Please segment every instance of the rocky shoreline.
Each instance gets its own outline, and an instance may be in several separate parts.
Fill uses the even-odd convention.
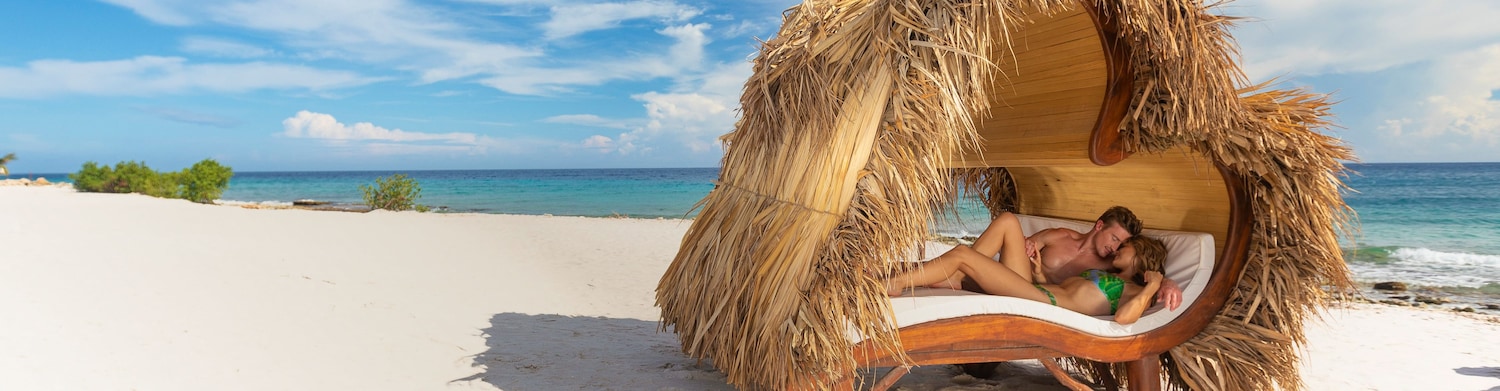
[[[1500,300],[1492,297],[1471,295],[1458,295],[1422,286],[1413,286],[1397,281],[1388,281],[1361,285],[1362,297],[1355,299],[1371,303],[1405,307],[1427,308],[1474,314],[1491,315],[1490,321],[1500,323],[1500,307]]]
[[[64,182],[60,183],[52,182],[43,177],[39,177],[35,179],[28,178],[8,179],[0,180],[0,186],[37,186],[64,187],[71,188],[72,184]]]

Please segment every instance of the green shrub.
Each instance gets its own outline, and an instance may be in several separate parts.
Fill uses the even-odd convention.
[[[233,175],[232,169],[211,159],[205,159],[184,170],[176,175],[176,182],[179,186],[179,194],[181,198],[200,203],[210,203],[221,196]]]
[[[83,164],[82,168],[79,172],[69,175],[69,179],[74,182],[74,188],[79,191],[86,192],[112,192],[112,189],[106,189],[106,184],[111,183],[114,175],[113,170],[108,166],[102,166],[92,161]]]
[[[228,187],[228,183],[233,174],[230,168],[219,164],[211,159],[206,159],[180,172],[157,172],[142,162],[129,161],[117,163],[114,167],[103,166],[91,161],[84,164],[79,172],[69,175],[76,189],[83,192],[136,193],[165,198],[180,198],[202,203],[210,203]]]
[[[173,178],[168,174],[159,173],[146,166],[144,162],[129,161],[117,163],[114,169],[114,181],[111,192],[120,193],[138,193],[156,197],[169,198],[176,198],[176,184]]]
[[[377,177],[375,186],[364,185],[360,186],[365,203],[373,209],[382,209],[396,211],[403,211],[418,208],[422,210],[428,208],[415,204],[420,197],[421,189],[417,182],[403,174],[396,174],[389,177]]]

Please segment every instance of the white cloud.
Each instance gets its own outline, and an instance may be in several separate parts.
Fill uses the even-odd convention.
[[[710,153],[719,151],[718,137],[732,130],[736,119],[735,111],[742,86],[752,71],[749,63],[733,63],[720,66],[700,77],[683,80],[680,87],[672,92],[649,92],[631,96],[642,103],[646,113],[645,125],[633,129],[614,138],[595,134],[582,142],[583,147],[620,154],[647,153],[657,149],[651,146],[663,143],[679,145],[694,153]]]
[[[131,9],[139,15],[154,22],[174,26],[185,26],[197,23],[197,18],[188,12],[184,12],[188,7],[194,4],[197,0],[100,0],[109,3]]]
[[[703,32],[711,26],[704,24],[689,25],[669,27],[656,32],[676,39],[676,43],[668,50],[665,56],[644,56],[626,59],[597,59],[571,67],[517,67],[480,80],[481,84],[514,94],[542,95],[571,92],[573,86],[585,86],[598,85],[611,80],[637,80],[677,76],[699,69],[704,59],[703,47],[710,41]]]
[[[602,152],[609,152],[615,150],[615,144],[614,140],[606,136],[598,135],[594,135],[587,138],[582,142],[582,146],[586,148],[599,150]]]
[[[183,39],[181,47],[183,51],[212,56],[234,58],[251,58],[266,57],[275,53],[271,50],[244,43],[223,39],[207,37],[190,37]]]
[[[1500,97],[1495,96],[1495,92],[1500,89],[1500,44],[1494,44],[1474,50],[1438,59],[1427,72],[1429,82],[1424,85],[1431,89],[1414,94],[1421,99],[1413,105],[1418,111],[1413,117],[1387,121],[1388,126],[1395,120],[1402,126],[1397,126],[1392,129],[1396,135],[1429,138],[1449,134],[1463,137],[1473,142],[1482,143],[1491,147],[1500,146]]]
[[[1311,75],[1377,71],[1457,53],[1500,40],[1500,3],[1490,0],[1449,0],[1437,3],[1417,3],[1399,0],[1243,0],[1230,3],[1222,8],[1225,14],[1251,16],[1232,32],[1241,45],[1247,73],[1254,82],[1281,75]]]
[[[363,141],[367,140],[403,142],[438,141],[452,144],[479,145],[479,137],[472,133],[434,133],[412,132],[396,129],[389,129],[366,122],[357,123],[351,126],[339,122],[331,115],[303,110],[283,121],[284,130],[283,135],[294,138],[308,138],[328,140]]]
[[[556,1],[469,1],[498,7],[549,7],[550,19],[535,26],[503,24],[514,20],[494,21],[488,26],[440,5],[402,1],[276,0],[218,1],[160,0],[110,0],[154,22],[178,26],[212,24],[268,32],[284,46],[276,51],[314,60],[333,59],[388,66],[417,75],[419,82],[429,83],[473,77],[480,84],[515,94],[544,95],[573,92],[576,86],[592,86],[615,80],[648,80],[697,70],[703,63],[706,24],[680,24],[702,14],[700,10],[668,0],[648,0],[602,3],[580,3]],[[616,28],[628,20],[644,20],[663,27],[655,31],[662,39],[635,39],[630,51],[604,51],[571,47],[549,48],[546,37],[558,38],[591,31]],[[483,35],[493,31],[523,31],[528,28],[540,29],[542,37],[523,34]],[[230,50],[226,48],[195,47],[204,50]],[[634,27],[626,33],[639,35]]]
[[[318,91],[366,84],[378,81],[349,72],[322,70],[303,66],[258,62],[232,64],[220,63],[190,63],[185,59],[176,57],[140,56],[131,59],[110,61],[80,62],[65,60],[41,60],[30,62],[25,68],[0,67],[0,97],[43,97],[71,94],[100,95],[148,95],[191,92],[245,92],[264,89],[302,89]]]
[[[542,25],[546,39],[560,39],[592,31],[615,28],[623,21],[637,19],[658,19],[669,23],[673,23],[691,19],[702,12],[698,9],[668,1],[660,1],[647,0],[616,3],[575,4],[552,6],[552,18]]]

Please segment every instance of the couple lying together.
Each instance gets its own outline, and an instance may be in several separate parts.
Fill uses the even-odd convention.
[[[1086,234],[1065,228],[1046,229],[1025,238],[1016,215],[1008,213],[998,216],[970,246],[961,245],[911,271],[892,276],[886,284],[891,297],[898,296],[907,288],[922,286],[959,289],[968,277],[983,293],[1022,298],[1050,304],[1091,316],[1115,315],[1115,321],[1122,324],[1134,323],[1151,304],[1154,295],[1170,310],[1181,304],[1181,288],[1161,275],[1167,251],[1160,240],[1139,235],[1142,225],[1132,212],[1119,205],[1107,210]]]

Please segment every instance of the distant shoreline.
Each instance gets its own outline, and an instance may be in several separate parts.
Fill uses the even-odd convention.
[[[1472,312],[1481,314],[1500,315],[1500,295],[1485,292],[1459,293],[1447,291],[1439,287],[1431,287],[1408,281],[1393,280],[1407,285],[1408,289],[1404,291],[1386,291],[1373,289],[1374,282],[1359,282],[1363,301],[1387,305],[1432,308],[1464,312]],[[230,201],[219,201],[213,205],[249,209],[283,209],[363,213],[371,211],[363,204],[322,202],[314,205],[295,205],[291,203],[277,203]],[[942,243],[955,244],[973,239],[969,236],[933,233],[928,240]],[[27,178],[0,179],[0,186],[34,186],[35,180]],[[625,215],[577,217],[653,219],[662,219],[662,217],[637,217]],[[71,188],[71,184],[66,182],[55,182],[49,177],[38,178],[49,178],[46,186]],[[504,215],[514,213],[500,213],[457,211],[439,211],[431,213],[470,213]],[[551,216],[555,214],[519,214],[515,215]]]

